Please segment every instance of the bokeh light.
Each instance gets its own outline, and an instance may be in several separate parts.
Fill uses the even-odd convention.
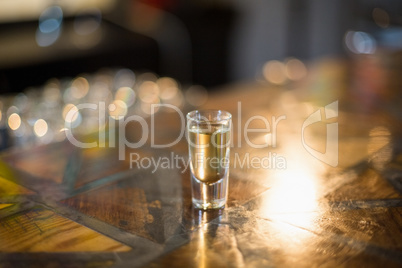
[[[142,102],[140,106],[142,112],[146,114],[147,115],[151,115],[156,113],[160,108],[161,107],[154,104],[160,104],[159,99],[157,99],[155,103],[148,103]]]
[[[157,112],[177,112],[172,107],[162,107],[166,104],[172,105],[180,109],[184,107],[185,101],[194,106],[201,106],[207,101],[208,95],[207,90],[200,86],[189,87],[184,94],[179,84],[175,79],[168,77],[158,78],[154,73],[144,73],[137,76],[131,69],[116,69],[104,68],[93,74],[85,74],[72,78],[51,78],[42,86],[28,88],[23,92],[0,101],[0,121],[8,127],[11,135],[19,138],[12,140],[15,146],[34,143],[43,144],[66,140],[65,130],[74,131],[75,133],[84,135],[107,127],[109,117],[116,120],[123,118],[130,113],[135,113],[143,117],[147,117]],[[78,109],[83,104],[96,104],[98,109]]]
[[[108,109],[109,111],[109,115],[114,119],[118,120],[120,116],[121,117],[125,117],[123,116],[127,115],[127,106],[125,102],[121,100],[115,100],[109,105]]]
[[[114,77],[114,86],[115,88],[128,87],[133,88],[136,80],[136,77],[133,71],[129,69],[121,69],[117,71]]]
[[[383,28],[387,28],[389,26],[390,22],[390,18],[388,13],[384,10],[380,8],[374,8],[372,14],[372,16],[374,20],[377,25]]]
[[[373,54],[376,50],[376,42],[374,38],[369,34],[364,32],[359,31],[355,32],[356,31],[348,31],[345,35],[344,40],[346,47],[352,52],[356,54]]]
[[[34,127],[34,132],[37,137],[43,137],[48,131],[48,125],[46,121],[42,119],[39,119],[35,122]]]
[[[14,105],[10,106],[7,110],[7,114],[8,118],[11,114],[15,113],[18,114],[20,112],[18,108],[15,106]]]
[[[77,99],[80,99],[86,96],[89,90],[89,84],[86,78],[82,77],[77,77],[72,83],[70,90],[71,96]]]
[[[150,81],[144,81],[140,86],[138,92],[139,99],[141,100],[140,108],[142,112],[146,115],[151,115],[155,113],[159,110],[159,107],[154,105],[160,103],[160,99],[159,97],[160,91],[159,87],[156,82]]]
[[[158,79],[156,83],[159,87],[160,91],[159,95],[161,100],[164,104],[168,104],[173,105],[177,107],[182,107],[184,102],[184,98],[182,93],[176,80],[173,79],[168,77],[163,77]],[[166,109],[166,111],[170,112],[174,112],[174,110],[172,109]]]
[[[60,35],[60,29],[50,33],[43,34],[42,32],[38,31],[37,30],[36,36],[36,40],[38,45],[42,47],[46,47],[51,45],[56,42]]]
[[[201,106],[206,103],[206,102],[208,99],[208,94],[207,90],[203,87],[198,85],[194,85],[194,86],[189,87],[185,93],[185,97],[187,102],[191,105],[195,107]]]
[[[152,103],[159,103],[159,89],[158,85],[154,82],[150,81],[145,81],[140,85],[138,94],[141,101],[147,103],[151,104]]]
[[[39,28],[41,32],[45,33],[49,33],[54,31],[58,29],[62,23],[63,13],[62,9],[58,6],[53,6],[48,8],[43,11],[39,18]]]
[[[160,77],[156,82],[159,87],[161,90],[162,91],[167,88],[178,88],[178,84],[177,81],[172,78],[168,77]]]
[[[163,88],[165,89],[161,90],[160,98],[163,100],[168,101],[173,99],[178,95],[179,89],[176,87],[169,87],[167,88]]]
[[[71,123],[77,120],[78,116],[79,116],[79,112],[77,107],[73,104],[66,104],[63,109],[62,114],[63,118],[67,123]]]
[[[46,84],[43,91],[43,97],[45,102],[50,103],[58,103],[61,99],[61,95],[60,86],[57,80],[53,81],[52,81]]]
[[[293,58],[287,61],[285,67],[286,75],[288,79],[295,81],[299,80],[303,78],[307,75],[307,69],[303,62],[297,59]]]
[[[20,112],[22,112],[27,109],[28,103],[28,98],[24,93],[20,93],[16,96],[15,97],[13,103],[15,107],[17,107]]]
[[[102,41],[103,35],[103,29],[100,27],[102,22],[102,15],[100,10],[96,8],[91,8],[80,11],[75,17],[73,27],[75,31],[70,31],[70,40],[77,48],[82,49],[88,49],[98,44]]]
[[[20,128],[21,124],[21,118],[17,113],[13,113],[9,116],[8,120],[8,124],[10,128],[11,129],[15,131],[16,130],[19,128]]]
[[[264,65],[263,70],[263,75],[267,81],[273,84],[280,85],[284,84],[286,81],[286,70],[285,66],[282,62],[274,60],[270,61],[269,61]]]
[[[60,35],[63,16],[63,10],[58,6],[53,6],[48,8],[43,11],[39,18],[39,26],[36,33],[36,41],[38,45],[42,47],[46,47],[51,45],[56,42]]]
[[[125,103],[127,107],[131,107],[134,103],[135,101],[136,95],[133,89],[129,87],[122,87],[118,89],[115,94],[115,100],[119,100],[125,102]]]
[[[146,81],[156,82],[158,80],[158,76],[155,74],[151,72],[147,72],[140,74],[138,77],[138,83],[140,84]]]
[[[77,34],[85,36],[94,33],[100,27],[102,19],[102,15],[100,10],[95,8],[91,9],[85,10],[84,11],[77,15],[74,21],[74,29]]]
[[[178,93],[179,89],[178,88],[178,83],[174,79],[167,77],[161,77],[163,78],[159,78],[156,82],[160,90],[160,98],[163,100],[170,100],[174,98]]]
[[[98,103],[99,101],[103,101],[107,102],[111,101],[112,97],[112,94],[107,84],[101,81],[96,81],[98,82],[93,83],[91,87],[91,89],[88,94],[88,101],[94,103]]]

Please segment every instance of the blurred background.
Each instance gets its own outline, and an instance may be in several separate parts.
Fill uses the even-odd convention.
[[[105,67],[121,67],[144,71],[151,71],[163,76],[170,76],[184,83],[199,84],[209,88],[235,81],[252,80],[258,75],[266,62],[272,60],[282,61],[291,56],[305,62],[324,57],[343,57],[352,54],[370,54],[379,49],[402,50],[402,1],[394,0],[252,0],[246,1],[236,0],[36,0],[0,0],[0,92],[19,92],[30,86],[43,84],[48,78],[74,76],[83,72],[93,72]]]
[[[0,150],[12,145],[41,144],[65,139],[65,131],[74,131],[85,134],[98,129],[97,123],[110,118],[118,120],[127,115],[136,114],[146,117],[158,111],[151,109],[152,104],[165,103],[177,106],[184,111],[202,106],[206,102],[209,92],[241,82],[257,81],[286,89],[307,88],[324,104],[333,101],[331,93],[351,88],[351,95],[369,108],[378,105],[379,100],[392,101],[398,108],[401,100],[400,89],[402,85],[402,1],[394,0],[173,0],[0,0]],[[101,103],[105,104],[104,111],[79,110],[76,106],[82,103]],[[299,81],[310,80],[301,87]],[[99,127],[106,128],[106,123]]]

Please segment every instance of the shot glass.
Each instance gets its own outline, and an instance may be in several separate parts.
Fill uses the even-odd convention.
[[[189,152],[191,175],[192,199],[193,204],[196,208],[203,209],[210,209],[221,208],[225,206],[228,194],[229,166],[232,121],[231,123],[231,114],[225,111],[219,110],[196,110],[187,114],[187,137]]]

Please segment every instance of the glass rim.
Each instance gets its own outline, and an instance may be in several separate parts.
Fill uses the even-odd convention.
[[[189,120],[201,123],[204,122],[217,122],[228,121],[232,119],[232,114],[224,110],[216,109],[205,109],[203,110],[194,110],[188,113],[187,113],[186,117],[188,121]],[[197,114],[201,114],[203,113],[210,113],[210,114],[214,113],[221,114],[226,117],[219,119],[213,120],[209,120],[206,118],[198,119],[194,117]]]

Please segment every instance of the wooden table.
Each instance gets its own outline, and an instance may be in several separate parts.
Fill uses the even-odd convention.
[[[66,141],[33,148],[13,149],[3,153],[0,165],[0,267],[261,267],[379,267],[402,267],[402,157],[400,100],[397,91],[383,86],[383,91],[370,90],[360,84],[365,81],[350,63],[329,60],[317,63],[308,79],[283,86],[274,86],[265,82],[231,85],[210,95],[208,102],[201,108],[218,108],[232,112],[234,126],[228,203],[225,209],[206,211],[192,209],[189,170],[181,164],[156,168],[146,162],[150,159],[187,159],[187,147],[185,139],[168,148],[153,148],[150,137],[141,148],[126,148],[124,160],[118,160],[118,148],[101,147],[81,149]],[[180,130],[179,114],[161,110],[155,116],[155,143],[166,144],[175,140]],[[127,124],[126,135],[133,141],[137,141],[142,133],[138,123]],[[266,128],[267,121],[271,129],[260,132],[244,132],[245,128]],[[306,119],[317,110],[314,124],[307,125]],[[267,142],[270,146],[263,148],[254,148],[249,144],[260,145]],[[328,138],[336,126],[338,138]],[[145,159],[142,166],[132,160]],[[183,110],[187,113],[191,108],[186,106]],[[95,135],[86,139],[97,139]]]

